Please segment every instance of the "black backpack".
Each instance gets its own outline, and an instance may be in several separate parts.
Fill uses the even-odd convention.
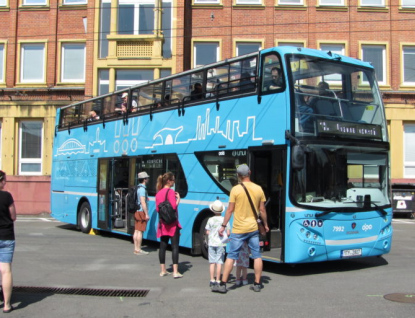
[[[176,211],[174,210],[172,206],[168,200],[167,196],[170,189],[169,188],[166,192],[166,194],[165,201],[162,202],[158,205],[159,211],[158,211],[161,222],[167,225],[169,225],[176,221],[177,219]]]
[[[137,186],[130,187],[128,190],[128,212],[131,213],[135,213],[135,212],[140,210],[141,208],[140,201],[139,203],[138,198],[137,191],[140,186],[141,185],[137,185]]]

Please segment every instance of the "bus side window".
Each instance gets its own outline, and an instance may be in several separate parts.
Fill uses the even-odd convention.
[[[284,77],[282,71],[281,64],[279,58],[276,54],[269,54],[263,58],[262,75],[262,91],[268,93],[275,91],[279,91],[283,86],[284,81]]]
[[[186,76],[179,77],[172,80],[172,94],[171,99],[174,100],[178,99],[178,100],[182,101],[188,96],[190,96],[190,80],[189,75],[184,75]]]

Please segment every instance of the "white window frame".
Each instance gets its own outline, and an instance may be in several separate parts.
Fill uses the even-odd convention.
[[[412,69],[413,67],[413,65],[409,62],[405,63],[405,56],[409,54],[414,55],[415,55],[415,45],[402,45],[402,81],[403,85],[407,85],[414,86],[415,84],[415,70],[414,72],[413,81],[405,81],[405,66],[408,64]],[[414,52],[406,52],[405,54],[405,49],[410,49]]]
[[[239,5],[262,5],[262,0],[236,0],[236,4]]]
[[[404,137],[403,135],[404,141],[403,153],[404,165],[404,178],[415,178],[415,173],[410,175],[408,171],[407,173],[407,168],[413,170],[411,171],[415,171],[415,152],[415,148],[413,147],[413,143],[415,140],[415,124],[404,124]],[[407,160],[407,154],[413,160]],[[412,137],[413,138],[407,138],[409,137],[409,133],[411,133]]]
[[[220,0],[194,0],[194,4],[220,4]]]
[[[0,83],[4,83],[5,81],[5,74],[6,62],[5,64],[6,59],[6,55],[5,50],[6,52],[6,47],[5,43],[0,43],[0,49],[1,47],[0,53],[1,51],[0,58]]]
[[[87,0],[63,0],[63,4],[66,5],[80,5],[87,4]]]
[[[378,84],[381,85],[386,85],[388,76],[387,68],[386,49],[386,45],[380,44],[362,44],[361,47],[361,57],[363,61],[364,59],[364,48],[367,47],[375,47],[382,48],[382,61],[383,75],[383,79],[381,82],[377,76]],[[362,83],[364,84],[368,84],[367,82],[362,79]],[[378,70],[375,69],[377,75],[379,74]],[[366,61],[369,62],[371,61]]]
[[[401,7],[404,8],[415,8],[415,1],[413,0],[401,0]],[[407,1],[410,3],[408,4],[404,3]]]
[[[300,6],[304,5],[304,0],[278,0],[278,5],[289,5],[296,6],[296,5]]]
[[[34,6],[43,5],[47,5],[47,0],[23,0],[23,5],[28,6]]]
[[[43,166],[42,157],[43,159],[44,133],[44,125],[43,121],[21,121],[19,124],[19,175],[42,175]],[[23,133],[22,124],[28,122],[32,122],[41,123],[42,126],[41,131],[40,142],[41,140],[40,148],[41,146],[40,153],[40,158],[22,158],[22,140],[23,142],[22,133]],[[31,164],[31,163],[40,165],[40,171],[23,171],[22,169],[22,165],[27,163]]]
[[[86,56],[86,47],[85,43],[81,42],[66,42],[61,44],[61,82],[66,83],[64,82],[79,83],[84,83],[85,81]],[[67,50],[70,46],[74,46],[77,45],[83,45],[83,62],[81,66],[81,61],[77,61],[76,66],[77,67],[82,66],[82,75],[80,78],[76,79],[69,79],[65,78],[66,69],[65,66],[66,65],[65,61],[68,54],[66,54],[66,48]],[[68,58],[72,58],[70,55]],[[67,66],[70,68],[73,66]],[[81,71],[80,69],[77,71]]]
[[[199,41],[193,43],[193,54],[194,52],[193,61],[193,66],[194,68],[203,65],[198,65],[196,64],[197,52],[197,45],[200,44],[207,44],[205,43],[215,44],[217,45],[216,50],[216,61],[217,63],[220,59],[220,42],[218,41],[207,41],[205,42]]]
[[[319,0],[319,5],[322,6],[344,6],[344,0]]]
[[[379,3],[365,3],[365,0],[364,0],[360,0],[360,6],[364,7],[368,6],[375,7],[385,7],[385,0],[376,0]],[[367,1],[372,1],[372,2],[375,0],[366,0]]]
[[[45,43],[22,43],[21,46],[20,68],[20,82],[23,83],[44,83],[45,81],[45,55],[46,47]],[[24,76],[25,69],[24,68],[25,60],[26,58],[25,53],[25,49],[29,47],[33,47],[34,46],[43,46],[42,55],[41,61],[35,61],[37,62],[35,64],[32,60],[31,62],[34,66],[37,63],[41,63],[41,77],[33,79],[25,79]]]

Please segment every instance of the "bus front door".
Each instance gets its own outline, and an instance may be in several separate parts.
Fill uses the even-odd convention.
[[[269,147],[271,148],[249,149],[249,163],[251,171],[251,180],[261,186],[265,194],[266,200],[267,221],[270,231],[267,235],[266,246],[264,246],[264,256],[278,261],[282,261],[282,252],[284,227],[284,209],[285,187],[284,182],[286,174],[286,147]]]
[[[99,169],[98,194],[99,198],[98,215],[98,227],[102,229],[108,229],[130,233],[130,215],[127,210],[127,204],[130,173],[130,158],[112,158],[110,159],[100,159],[99,164]]]

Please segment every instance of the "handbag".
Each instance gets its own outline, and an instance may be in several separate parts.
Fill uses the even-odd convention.
[[[177,219],[176,211],[173,208],[167,197],[170,190],[169,188],[166,192],[166,194],[165,201],[162,202],[158,205],[159,211],[158,210],[160,220],[161,220],[163,224],[169,225],[175,222]]]
[[[261,216],[257,214],[255,209],[251,198],[248,191],[242,182],[241,185],[244,189],[247,195],[249,202],[251,206],[252,211],[256,220],[257,220],[258,230],[261,236],[265,236],[266,234],[266,230],[264,225],[261,219]]]

